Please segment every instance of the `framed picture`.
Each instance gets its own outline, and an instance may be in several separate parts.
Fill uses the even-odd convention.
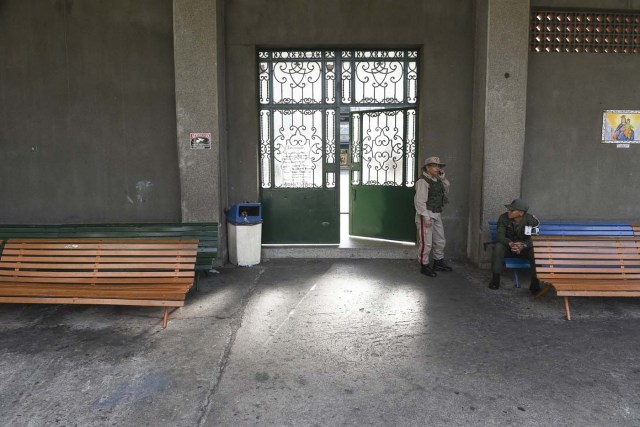
[[[640,143],[640,129],[637,128],[640,124],[640,111],[636,110],[603,110],[602,135],[602,143],[617,144],[621,144]]]

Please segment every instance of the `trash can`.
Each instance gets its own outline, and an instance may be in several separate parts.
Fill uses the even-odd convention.
[[[240,266],[252,266],[260,263],[261,257],[262,208],[260,203],[244,203],[233,205],[227,212],[228,238],[229,257],[231,263]]]

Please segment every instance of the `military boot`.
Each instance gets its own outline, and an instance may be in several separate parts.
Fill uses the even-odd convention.
[[[439,260],[434,260],[433,270],[438,271],[451,272],[452,268],[445,263],[443,258]]]
[[[539,280],[536,277],[534,280],[533,278],[529,287],[531,294],[536,295],[539,291],[540,293],[541,288]]]
[[[433,270],[429,264],[426,264],[421,266],[421,273],[430,277],[436,277],[437,275],[437,273]]]
[[[490,289],[495,290],[499,289],[500,283],[500,274],[498,273],[493,273],[492,279],[491,280],[488,286],[489,288]]]

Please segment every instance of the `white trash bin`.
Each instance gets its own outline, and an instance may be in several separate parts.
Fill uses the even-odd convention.
[[[227,213],[227,226],[229,256],[230,262],[238,266],[252,266],[260,263],[261,259],[261,248],[262,218],[261,205],[257,203],[251,203],[249,204],[240,204],[232,206]]]
[[[229,254],[230,262],[238,266],[252,266],[260,263],[261,259],[261,241],[262,223],[256,224],[239,225],[228,223],[228,234]]]

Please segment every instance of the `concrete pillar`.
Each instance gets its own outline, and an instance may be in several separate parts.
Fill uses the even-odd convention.
[[[182,222],[203,222],[220,221],[221,211],[221,180],[224,175],[221,170],[221,144],[223,137],[224,90],[223,57],[223,20],[222,1],[202,0],[174,0],[174,47],[177,135],[177,142],[180,176]],[[190,133],[211,133],[211,149],[193,149],[190,143]]]
[[[472,156],[469,237],[468,253],[471,260],[484,265],[490,256],[491,251],[483,251],[482,242],[489,239],[487,221],[496,219],[505,209],[503,205],[520,195],[525,138],[526,98],[528,58],[528,41],[530,4],[529,0],[477,0],[476,5],[476,56],[474,82],[474,103],[472,137]]]

